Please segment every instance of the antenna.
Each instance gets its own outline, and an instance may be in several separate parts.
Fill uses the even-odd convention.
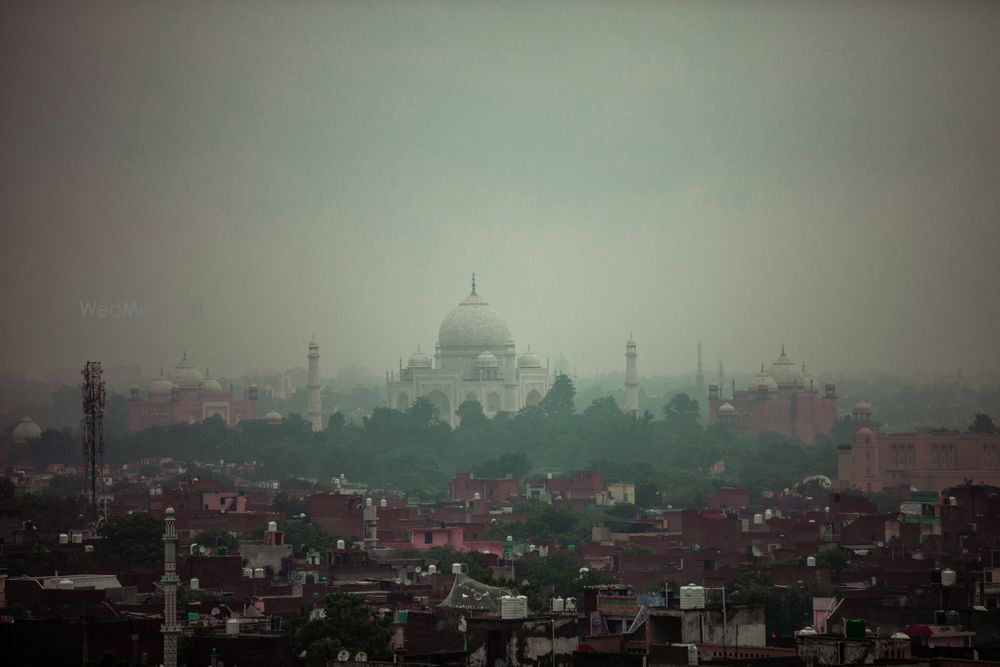
[[[97,507],[97,484],[98,468],[103,466],[104,436],[103,421],[105,406],[105,384],[102,378],[102,363],[87,361],[82,370],[83,382],[81,386],[83,404],[83,443],[84,465],[91,505],[91,514],[94,520],[98,520]]]

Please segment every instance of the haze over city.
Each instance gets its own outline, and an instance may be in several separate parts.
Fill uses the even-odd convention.
[[[865,3],[764,3],[751,6],[699,3],[323,3],[277,4],[65,3],[6,3],[0,11],[0,75],[6,100],[0,112],[0,207],[6,228],[0,294],[7,311],[0,368],[31,373],[78,366],[86,358],[141,366],[148,376],[178,360],[183,350],[221,376],[259,367],[303,366],[306,343],[314,333],[323,346],[324,372],[356,362],[378,375],[418,348],[433,350],[442,318],[467,294],[475,271],[481,296],[504,316],[519,347],[553,359],[563,354],[585,373],[623,369],[622,348],[630,332],[640,343],[642,373],[690,372],[700,339],[709,369],[722,357],[729,368],[750,372],[777,356],[781,344],[816,371],[999,369],[995,336],[1000,159],[999,8],[993,3]],[[100,318],[81,308],[124,303],[146,306],[149,317]]]

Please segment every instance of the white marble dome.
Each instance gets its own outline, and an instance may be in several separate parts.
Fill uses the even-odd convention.
[[[285,418],[280,413],[275,410],[271,410],[264,416],[265,420],[270,421],[281,421]]]
[[[446,316],[439,329],[439,346],[444,347],[456,346],[463,347],[488,347],[498,343],[507,344],[511,338],[510,330],[506,324],[487,302],[473,292]]]
[[[204,381],[204,377],[201,372],[187,361],[185,353],[181,361],[176,365],[171,373],[170,379],[181,389],[197,389],[203,387]]]
[[[521,355],[518,360],[518,366],[521,368],[541,368],[542,364],[540,358],[533,352],[530,349]]]
[[[147,390],[150,400],[159,397],[169,397],[175,387],[174,382],[163,376],[161,370],[161,376],[155,379],[148,385]]]
[[[203,387],[206,391],[218,393],[222,393],[224,390],[220,382],[215,378],[211,377],[207,368],[206,369],[203,382]]]
[[[768,375],[776,381],[779,386],[786,385],[794,385],[802,383],[803,374],[798,367],[785,353],[783,347],[781,353],[768,370]]]
[[[425,353],[424,353],[419,349],[410,356],[408,363],[408,368],[432,368],[432,359]]]
[[[24,417],[13,430],[12,435],[14,442],[19,443],[24,443],[30,440],[38,439],[41,435],[41,428],[29,417]]]
[[[499,368],[499,362],[496,356],[491,352],[487,350],[478,355],[475,361],[475,366],[479,368]]]
[[[732,415],[736,414],[736,410],[734,406],[727,402],[718,408],[717,414],[722,415]]]
[[[778,389],[778,383],[764,370],[762,365],[761,369],[751,380],[748,387],[749,391],[757,392],[761,386],[766,386],[769,392],[776,392]]]

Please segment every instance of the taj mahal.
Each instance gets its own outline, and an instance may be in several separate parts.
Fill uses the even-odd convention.
[[[548,391],[551,384],[548,366],[530,348],[518,357],[509,328],[504,321],[477,292],[475,278],[473,274],[471,294],[446,316],[441,324],[433,358],[419,349],[411,355],[405,367],[400,359],[400,371],[387,373],[387,398],[390,406],[401,411],[407,410],[418,397],[428,397],[439,410],[439,419],[454,427],[459,421],[455,413],[461,403],[468,400],[478,401],[489,418],[502,411],[516,412],[524,407],[537,404]]]

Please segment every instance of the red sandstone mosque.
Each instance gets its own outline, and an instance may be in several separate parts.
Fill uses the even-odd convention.
[[[835,384],[827,383],[820,387],[807,372],[804,363],[800,367],[789,359],[783,347],[780,356],[765,371],[764,364],[745,390],[739,392],[733,383],[731,398],[723,399],[718,384],[710,385],[708,401],[708,424],[723,424],[746,436],[754,436],[766,432],[773,432],[799,440],[811,446],[818,434],[831,434],[837,418],[837,400]]]
[[[161,370],[160,376],[149,382],[144,400],[139,386],[131,387],[128,408],[128,426],[130,431],[136,432],[150,427],[199,422],[213,415],[219,415],[228,425],[233,426],[243,419],[257,419],[257,386],[252,384],[247,388],[245,398],[237,399],[205,370],[204,374],[189,362],[185,353],[181,361],[165,376]]]

